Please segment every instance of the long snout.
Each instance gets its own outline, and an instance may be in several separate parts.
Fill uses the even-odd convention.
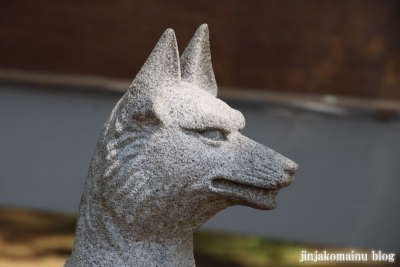
[[[298,165],[298,164],[291,160],[276,152],[272,150],[273,149],[266,148],[267,150],[271,150],[273,151],[269,151],[266,153],[271,153],[275,155],[273,156],[277,162],[276,166],[277,165],[280,165],[283,170],[290,175],[294,175],[299,166]]]
[[[281,189],[291,184],[294,178],[294,174],[298,167],[296,163],[271,149],[248,138],[242,135],[238,131],[230,135],[226,150],[221,156],[221,160],[216,161],[224,168],[218,167],[216,172],[211,178],[210,188],[212,192],[220,194],[226,197],[234,205],[243,205],[265,210],[272,209],[276,207],[275,197]],[[228,160],[223,160],[228,155]],[[226,164],[221,165],[221,161]]]
[[[296,171],[298,168],[298,164],[289,159],[274,151],[274,153],[276,153],[275,157],[277,162],[275,165],[279,167],[281,171],[282,175],[279,179],[278,177],[277,180],[282,188],[289,186],[294,180],[294,175]]]
[[[279,189],[288,186],[293,182],[295,173],[298,168],[298,164],[275,151],[242,135],[237,137],[240,141],[240,148],[238,151],[238,165],[237,174],[241,173],[243,178],[248,180],[255,181],[259,184],[263,184],[265,189]]]

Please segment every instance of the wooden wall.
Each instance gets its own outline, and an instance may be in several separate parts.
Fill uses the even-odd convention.
[[[114,78],[133,79],[165,29],[169,27],[175,29],[181,53],[200,23],[209,23],[214,68],[219,86],[224,87],[254,88],[283,91],[344,95],[377,98],[400,99],[400,0],[359,0],[339,1],[317,0],[290,1],[286,0],[243,1],[223,0],[186,1],[180,0],[169,1],[159,0],[134,1],[130,0],[99,1],[2,0],[0,4],[0,68],[58,73],[99,75]]]

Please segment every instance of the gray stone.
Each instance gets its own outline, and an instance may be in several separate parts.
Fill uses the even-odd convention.
[[[243,115],[217,98],[217,86],[212,68],[209,44],[208,27],[204,23],[197,31],[180,59],[175,35],[172,29],[166,30],[126,93],[116,105],[104,127],[92,161],[82,197],[73,251],[65,266],[194,266],[193,249],[193,233],[210,218],[220,211],[232,205],[243,205],[264,210],[275,209],[275,197],[279,190],[292,182],[297,164],[268,148],[249,139],[241,134],[245,121]]]

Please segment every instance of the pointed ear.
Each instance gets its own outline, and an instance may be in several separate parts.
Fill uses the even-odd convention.
[[[156,89],[162,83],[172,84],[180,82],[181,76],[179,54],[175,34],[172,29],[167,29],[162,36],[155,47],[145,63],[135,78],[129,90],[143,90],[147,91],[146,93],[152,94],[152,90]]]
[[[156,98],[158,90],[166,86],[174,85],[180,82],[181,76],[179,54],[175,34],[172,29],[167,29],[162,36],[139,72],[133,81],[127,92],[121,100],[119,105],[120,107],[121,116],[126,117],[126,123],[130,123],[129,118],[133,118],[137,120],[147,120],[152,117],[157,118],[154,101]]]
[[[217,86],[212,66],[209,39],[209,32],[207,24],[202,24],[197,30],[181,57],[180,61],[181,65],[182,76],[182,80],[196,85],[215,96],[217,96]]]

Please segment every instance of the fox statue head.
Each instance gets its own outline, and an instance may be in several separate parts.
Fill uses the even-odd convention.
[[[175,35],[172,29],[166,30],[128,90],[115,107],[105,125],[92,161],[81,202],[73,252],[65,266],[193,266],[192,237],[194,231],[221,210],[233,205],[242,205],[265,210],[275,208],[275,197],[279,190],[292,182],[298,165],[269,148],[241,135],[245,122],[243,115],[217,98],[217,86],[212,68],[209,41],[208,27],[204,23],[197,31],[180,59]]]

